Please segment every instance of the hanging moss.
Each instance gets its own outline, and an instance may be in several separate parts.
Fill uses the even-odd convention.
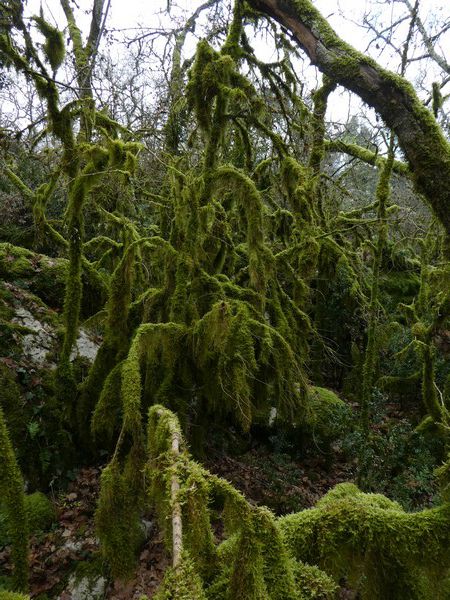
[[[127,579],[131,576],[135,567],[137,551],[143,540],[143,532],[140,526],[139,515],[140,504],[138,491],[133,483],[133,478],[136,474],[130,477],[129,469],[121,470],[117,461],[113,461],[102,472],[100,483],[101,490],[95,516],[96,530],[100,539],[101,550],[102,554],[109,565],[114,578]]]
[[[12,544],[11,556],[14,567],[13,577],[14,587],[20,590],[26,590],[28,586],[28,525],[23,488],[24,484],[16,460],[7,429],[2,408],[0,406],[0,453],[2,457],[0,464],[0,481],[1,501],[4,506],[7,516],[7,532]]]
[[[307,224],[313,223],[315,217],[312,203],[314,196],[312,192],[312,175],[308,167],[303,166],[291,157],[286,157],[283,161],[281,168],[281,176],[291,207],[292,212],[299,228]]]
[[[117,429],[120,421],[119,417],[122,405],[121,400],[121,386],[122,382],[121,375],[123,362],[121,362],[112,369],[104,380],[103,385],[97,389],[100,393],[99,398],[92,416],[91,427],[92,432],[95,438],[105,441],[108,445],[112,443],[113,436]]]
[[[63,35],[58,29],[52,26],[41,16],[33,18],[40,32],[46,39],[43,49],[47,59],[50,64],[54,72],[61,66],[65,56],[65,47]]]

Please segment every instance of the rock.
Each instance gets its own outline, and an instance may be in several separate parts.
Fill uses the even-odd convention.
[[[79,578],[73,575],[69,578],[68,589],[64,592],[65,596],[60,596],[64,598],[74,600],[102,600],[105,596],[107,584],[106,578],[101,575],[96,575],[86,576]]]
[[[72,351],[71,356],[71,360],[73,360],[78,356],[85,358],[92,362],[94,361],[97,354],[99,348],[99,344],[93,340],[85,330],[81,329],[80,328],[78,338],[76,342],[76,347]]]
[[[40,321],[28,310],[23,307],[19,307],[15,309],[15,315],[12,321],[32,331],[25,335],[21,339],[23,355],[31,362],[39,368],[44,367],[52,369],[56,368],[56,363],[48,361],[47,357],[49,353],[54,354],[57,346],[58,340],[55,328],[45,322]],[[91,363],[95,359],[99,346],[85,329],[80,328],[78,338],[70,356],[72,362],[77,356],[88,359]]]
[[[141,520],[141,527],[145,537],[145,540],[148,540],[151,536],[154,530],[154,522],[150,520],[142,519]]]
[[[33,332],[22,337],[22,350],[25,357],[39,367],[46,365],[47,361],[47,356],[54,346],[57,339],[54,329],[48,324],[42,322],[35,318],[31,312],[21,306],[15,309],[15,316],[12,321],[31,330]],[[57,365],[49,364],[49,366],[54,368]]]

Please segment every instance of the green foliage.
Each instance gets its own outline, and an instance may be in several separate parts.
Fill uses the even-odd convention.
[[[340,447],[347,457],[362,456],[364,468],[360,475],[360,486],[367,491],[379,491],[396,500],[405,510],[416,510],[424,506],[429,506],[435,503],[439,496],[433,472],[443,450],[443,442],[434,436],[418,431],[407,419],[397,420],[389,419],[386,413],[387,396],[375,389],[372,395],[370,407],[372,418],[373,428],[368,439],[364,435],[357,427],[351,428],[340,441]]]

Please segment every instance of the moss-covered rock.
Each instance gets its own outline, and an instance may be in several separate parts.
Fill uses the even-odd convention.
[[[10,282],[19,282],[21,286],[30,291],[44,301],[46,305],[52,308],[62,309],[67,275],[68,261],[62,258],[51,258],[8,243],[0,243],[0,279]],[[83,270],[83,286],[82,315],[87,318],[97,312],[103,305],[106,300],[107,287],[105,282],[96,270],[85,264]]]
[[[25,513],[27,517],[29,533],[34,534],[47,530],[55,520],[56,516],[55,508],[49,499],[42,492],[36,492],[25,497],[24,502]],[[4,546],[10,543],[10,536],[8,532],[8,520],[7,515],[0,503],[0,546]]]
[[[351,410],[348,405],[331,390],[322,387],[314,386],[309,386],[308,391],[308,395],[307,412],[305,422],[305,428],[307,432],[317,438],[326,442],[338,438],[348,426],[351,415]]]
[[[25,497],[25,508],[28,520],[30,532],[34,533],[47,530],[52,524],[55,521],[56,515],[55,509],[51,501],[41,492],[36,492]]]

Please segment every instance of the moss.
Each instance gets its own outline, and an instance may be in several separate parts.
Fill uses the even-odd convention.
[[[23,488],[24,486],[21,474],[19,470],[6,426],[2,409],[0,407],[0,453],[2,457],[0,464],[0,487],[2,502],[7,515],[7,526],[8,534],[12,544],[11,556],[14,567],[13,578],[15,589],[24,590],[28,587],[28,525]]]
[[[97,387],[99,398],[92,416],[91,425],[92,432],[95,438],[101,440],[108,445],[112,442],[113,435],[117,428],[120,421],[121,405],[121,380],[122,361],[110,371],[106,378],[102,378],[103,383]],[[95,371],[91,368],[90,374]]]
[[[440,88],[440,84],[436,82],[432,82],[432,108],[434,116],[437,118],[439,110],[442,108],[443,103],[443,99],[442,94]]]
[[[46,57],[54,72],[61,66],[65,56],[65,48],[63,34],[56,28],[52,26],[41,16],[40,17],[34,16],[34,20],[40,32],[45,38],[45,42],[43,47]]]
[[[23,420],[23,416],[19,410],[21,395],[21,390],[17,383],[13,372],[4,365],[0,363],[0,406],[4,412],[8,427],[10,433],[13,441],[19,441],[20,437],[25,434]],[[0,331],[2,330],[0,324]]]
[[[48,529],[54,521],[56,516],[55,510],[52,504],[42,492],[36,492],[32,494],[24,497],[24,507],[27,519],[29,533],[32,535],[39,533]],[[11,537],[8,530],[8,514],[0,501],[0,546],[6,545],[11,543]]]
[[[377,216],[377,224],[378,228],[376,246],[373,259],[372,276],[367,333],[367,342],[362,373],[361,410],[361,425],[366,435],[368,434],[370,423],[369,404],[376,371],[378,353],[376,345],[376,333],[380,318],[379,311],[380,277],[383,254],[385,250],[388,231],[387,212],[391,192],[390,187],[390,182],[394,157],[394,138],[392,134],[390,142],[387,160],[380,172],[376,192],[376,198],[378,203]],[[366,467],[361,465],[362,470]]]
[[[180,564],[174,568],[170,568],[165,572],[164,579],[154,598],[157,600],[206,600],[205,592],[201,581],[194,567],[192,560],[187,552],[184,552]]]
[[[409,304],[418,293],[420,286],[420,280],[416,273],[408,271],[391,271],[388,273],[382,273],[380,277],[380,293],[384,295],[388,295],[387,303],[388,307],[396,308],[398,304],[402,302],[408,304]]]
[[[279,525],[285,542],[298,560],[317,565],[337,579],[348,577],[351,586],[359,588],[363,598],[434,598],[441,579],[435,580],[437,573],[446,574],[449,563],[449,530],[448,526],[449,510],[448,504],[438,508],[410,514],[403,512],[397,504],[380,495],[362,493],[352,484],[340,484],[325,496],[315,508],[279,519]],[[396,577],[392,574],[397,568]],[[426,580],[428,589],[423,586]]]
[[[305,421],[305,425],[307,429],[313,436],[326,441],[340,437],[349,425],[351,413],[350,407],[332,391],[328,389],[315,386],[309,386],[307,396],[307,405]]]
[[[339,587],[333,579],[317,567],[313,565],[308,565],[304,563],[296,563],[294,569],[294,573],[296,584],[301,593],[302,600],[336,600]]]
[[[358,52],[348,44],[342,41],[327,22],[309,0],[291,0],[278,14],[279,20],[295,31],[295,22],[301,23],[321,43],[311,43],[308,47],[311,58],[319,68],[331,78],[356,93],[366,102],[380,113],[387,125],[393,128],[414,171],[414,177],[418,190],[426,196],[435,213],[447,230],[450,224],[448,206],[450,190],[439,174],[448,172],[448,163],[450,155],[450,147],[432,114],[423,104],[417,96],[411,84],[401,76],[383,69],[371,58]],[[269,11],[265,3],[253,0],[252,5]]]
[[[47,306],[54,308],[61,308],[67,274],[67,260],[62,258],[53,258],[7,243],[0,243],[0,277],[6,281],[19,284],[28,289],[39,298],[44,301]],[[105,300],[106,292],[106,286],[104,280],[85,263],[82,276],[85,295],[82,304],[82,316],[88,317],[95,313]]]
[[[112,577],[122,579],[130,579],[136,564],[136,557],[137,551],[143,540],[143,534],[139,520],[139,496],[127,470],[121,470],[118,463],[114,461],[104,469],[101,476],[100,487],[101,491],[95,516],[96,530],[100,540],[101,552],[111,569]]]
[[[14,592],[6,591],[0,589],[0,600],[30,600],[30,596],[27,595]]]
[[[339,140],[325,140],[324,143],[326,152],[341,152],[357,158],[367,164],[381,168],[385,162],[386,158],[364,147],[338,139]],[[403,175],[412,175],[407,164],[394,159],[393,166],[393,172]]]
[[[163,520],[170,521],[172,505],[169,499],[171,491],[170,482],[175,475],[180,487],[179,500],[183,506],[183,547],[189,551],[190,565],[195,581],[203,582],[208,598],[258,599],[267,598],[278,600],[296,597],[293,573],[286,551],[282,544],[273,516],[267,509],[252,508],[230,484],[213,476],[191,460],[185,451],[178,420],[171,412],[161,406],[154,406],[149,410],[148,431],[149,453],[149,472],[152,478],[150,493]],[[212,540],[212,532],[209,517],[209,503],[213,498],[224,505],[224,519],[227,533],[231,536],[218,550],[217,560]],[[171,453],[171,446],[174,435],[181,441],[180,453]]]
[[[25,510],[26,510],[30,533],[34,533],[47,530],[52,524],[55,521],[56,515],[55,509],[51,501],[41,492],[36,492],[25,497]]]

